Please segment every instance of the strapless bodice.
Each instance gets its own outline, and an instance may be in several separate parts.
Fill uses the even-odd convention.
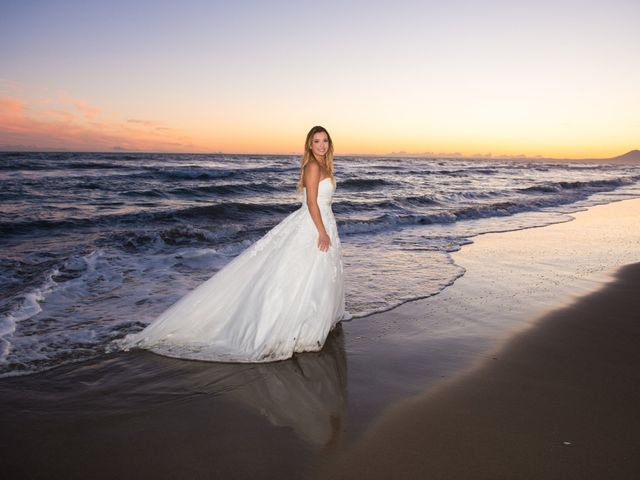
[[[319,207],[325,207],[330,206],[335,189],[330,177],[326,177],[319,182],[318,187],[318,195],[317,199]],[[306,195],[306,188],[303,188],[303,205],[306,205],[307,196]]]

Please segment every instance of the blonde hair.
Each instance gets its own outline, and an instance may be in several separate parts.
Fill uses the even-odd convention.
[[[326,170],[335,186],[335,180],[333,174],[334,169],[333,166],[333,155],[334,149],[331,137],[326,129],[321,126],[314,126],[308,133],[305,141],[304,152],[301,162],[300,171],[300,176],[297,185],[297,191],[302,191],[304,184],[304,170],[307,164],[312,160],[316,161],[315,157],[312,152],[311,148],[314,135],[321,132],[326,133],[328,139],[329,145],[327,152],[325,154],[325,160],[323,166]]]

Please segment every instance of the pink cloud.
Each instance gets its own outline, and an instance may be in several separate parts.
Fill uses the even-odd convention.
[[[89,104],[83,100],[74,98],[70,96],[63,92],[60,92],[58,96],[61,102],[72,105],[83,115],[85,119],[90,120],[92,119],[101,112],[101,109],[95,106]]]
[[[56,118],[65,123],[70,124],[76,122],[76,115],[70,112],[64,110],[55,109],[46,111],[41,114],[43,121],[45,116],[50,116]]]
[[[24,109],[24,103],[16,98],[8,97],[0,97],[0,118],[7,115],[13,115],[20,114]]]
[[[128,119],[127,122],[129,123],[140,124],[145,126],[149,126],[158,127],[163,124],[161,122],[150,120],[132,119]]]
[[[65,96],[63,105],[45,101],[37,103],[50,107],[54,105],[59,108],[39,109],[19,98],[8,96],[0,97],[0,149],[11,149],[26,145],[36,148],[75,150],[111,150],[117,146],[130,150],[153,151],[185,151],[204,150],[195,146],[187,135],[177,130],[164,126],[162,122],[153,120],[113,120],[100,118],[101,110],[82,101]]]

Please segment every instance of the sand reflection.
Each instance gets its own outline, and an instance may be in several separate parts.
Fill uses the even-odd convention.
[[[320,352],[303,354],[286,361],[269,364],[258,365],[250,370],[245,370],[235,375],[234,382],[242,381],[242,385],[234,388],[228,395],[248,408],[261,414],[274,426],[292,428],[301,439],[313,446],[327,446],[336,442],[346,411],[346,357],[343,345],[343,336],[340,330],[329,336],[324,349]]]
[[[247,413],[255,413],[250,417],[267,419],[271,426],[290,428],[300,440],[313,449],[334,444],[344,422],[347,400],[346,386],[347,376],[346,359],[342,329],[338,327],[330,334],[322,351],[300,354],[289,360],[266,364],[230,364],[171,359],[143,351],[135,351],[110,355],[79,364],[66,366],[37,375],[7,380],[14,386],[2,396],[3,403],[12,407],[17,414],[66,416],[89,418],[97,416],[117,417],[135,415],[151,418],[160,417],[167,408],[180,410],[197,408],[202,424],[221,425],[238,421],[238,414],[247,422]]]

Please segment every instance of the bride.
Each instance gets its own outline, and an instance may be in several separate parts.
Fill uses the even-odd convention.
[[[226,362],[266,362],[287,359],[297,352],[321,350],[330,331],[341,320],[349,316],[345,311],[342,253],[335,219],[331,207],[335,184],[333,161],[333,143],[327,130],[316,125],[307,133],[297,189],[303,192],[303,200],[300,207],[210,278],[172,305],[143,330],[115,341],[115,346],[122,349],[141,348],[171,357]]]

